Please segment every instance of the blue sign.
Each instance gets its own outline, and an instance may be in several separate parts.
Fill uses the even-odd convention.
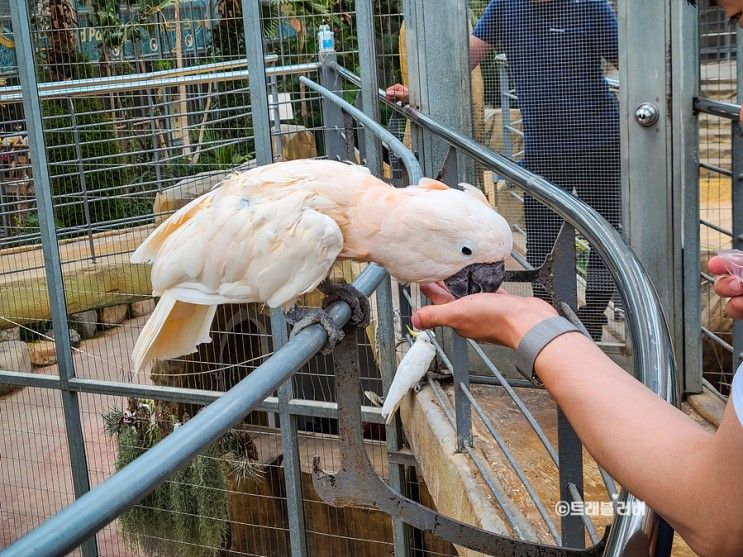
[[[122,27],[112,31],[139,36],[136,47],[128,37],[121,46],[109,48],[108,59],[112,61],[121,61],[138,59],[169,58],[174,57],[176,40],[174,6],[170,5],[162,10],[162,16],[153,15],[142,21],[137,8],[122,8],[119,13]],[[181,47],[184,58],[206,52],[211,40],[211,27],[214,20],[210,8],[210,0],[180,0],[181,32]],[[78,16],[77,41],[78,47],[87,60],[96,61],[101,59],[101,48],[105,38],[103,29],[95,26],[90,8],[75,2]],[[0,73],[16,73],[14,68],[16,64],[8,0],[0,0]],[[112,32],[107,28],[105,32]]]

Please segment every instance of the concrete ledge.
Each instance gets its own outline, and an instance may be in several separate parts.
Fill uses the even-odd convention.
[[[499,517],[500,511],[488,495],[475,467],[466,455],[456,452],[456,434],[428,386],[416,395],[408,395],[400,406],[401,416],[407,438],[410,443],[418,461],[435,506],[443,510],[447,516],[478,527],[500,533],[510,533],[509,529]],[[483,554],[457,546],[458,555],[465,557],[474,557]]]

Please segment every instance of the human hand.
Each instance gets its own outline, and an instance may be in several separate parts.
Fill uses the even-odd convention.
[[[717,276],[714,285],[714,290],[719,296],[729,298],[725,310],[728,316],[734,319],[743,319],[743,283],[736,277],[729,274],[724,261],[721,257],[715,256],[708,261],[708,268],[711,273]]]
[[[430,298],[434,305],[424,306],[413,314],[412,325],[419,329],[427,329],[439,326],[449,326],[463,337],[492,342],[516,349],[523,336],[535,325],[545,319],[558,315],[553,307],[538,298],[526,298],[508,294],[502,289],[495,293],[481,293],[455,299],[442,283],[421,285],[421,291]]]
[[[388,101],[395,102],[401,102],[405,104],[409,103],[409,93],[408,88],[403,85],[399,84],[395,84],[387,88],[386,93],[386,97]]]

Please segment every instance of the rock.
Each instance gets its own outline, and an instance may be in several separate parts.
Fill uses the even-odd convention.
[[[7,340],[0,343],[0,369],[29,373],[32,372],[32,362],[30,352],[28,346],[23,342],[19,340]],[[21,388],[22,386],[5,384],[0,384],[0,396],[8,394]]]
[[[68,331],[70,342],[73,347],[78,347],[81,342],[81,335],[75,330],[71,328]],[[46,334],[49,338],[54,339],[54,330],[49,330]],[[50,342],[55,342],[52,340],[50,340]]]
[[[0,342],[16,340],[20,340],[20,327],[16,327],[10,329],[0,330]]]
[[[251,160],[227,171],[205,172],[184,178],[174,185],[158,193],[153,204],[153,212],[155,216],[155,223],[159,223],[166,219],[170,214],[184,206],[197,197],[206,193],[219,184],[233,173],[246,171],[256,167],[255,161]],[[284,161],[305,158],[317,158],[317,148],[314,133],[302,126],[289,124],[281,124],[281,134],[272,138],[274,153],[279,154],[278,160]]]
[[[153,311],[156,304],[155,299],[140,300],[142,301],[133,302],[131,305],[131,313],[132,317],[139,317],[143,316],[148,315]]]
[[[104,328],[109,328],[124,321],[127,317],[129,308],[128,304],[116,305],[98,309],[98,320]]]
[[[78,333],[81,339],[88,339],[94,337],[97,331],[97,313],[95,309],[83,312],[77,313],[69,316],[69,326]]]
[[[317,157],[317,149],[314,134],[303,126],[281,123],[281,135],[272,137],[273,152],[280,155],[279,160],[284,161]]]
[[[155,223],[159,223],[166,219],[170,214],[184,206],[192,200],[206,193],[219,184],[233,172],[248,170],[257,166],[253,160],[228,171],[219,172],[209,171],[186,177],[174,185],[158,193],[153,204],[153,212],[155,216]]]
[[[46,366],[56,363],[57,359],[55,341],[44,340],[28,343],[27,345],[30,355],[31,363],[35,366]]]

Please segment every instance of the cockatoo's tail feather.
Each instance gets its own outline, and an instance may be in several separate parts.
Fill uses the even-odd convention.
[[[209,330],[218,306],[189,303],[179,300],[176,291],[166,291],[160,299],[138,338],[132,353],[132,366],[136,374],[148,363],[154,359],[164,360],[195,352],[199,344],[210,341]]]

